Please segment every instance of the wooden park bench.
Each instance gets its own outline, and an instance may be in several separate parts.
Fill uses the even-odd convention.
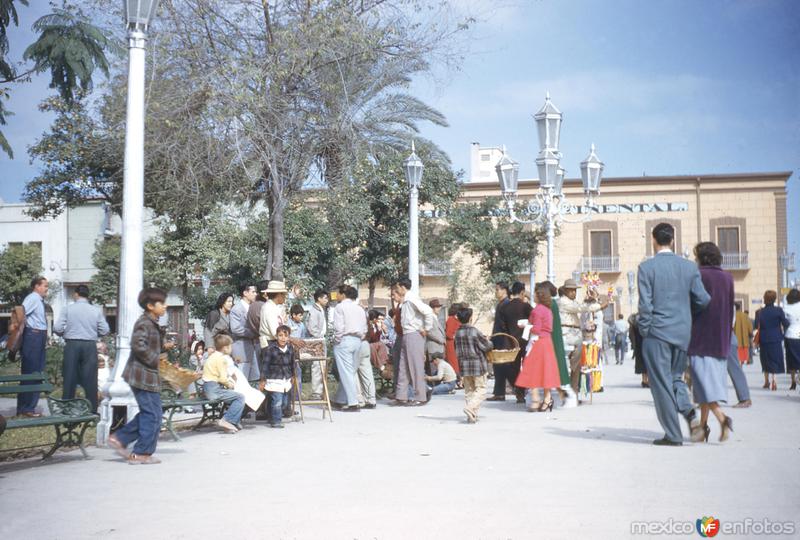
[[[84,457],[89,458],[84,445],[84,434],[89,427],[96,424],[99,419],[99,415],[92,413],[90,401],[82,398],[66,399],[57,399],[49,396],[54,388],[44,373],[32,373],[34,374],[0,376],[0,396],[8,396],[26,392],[41,392],[47,394],[48,408],[50,412],[49,416],[12,418],[7,420],[6,430],[46,426],[54,426],[56,433],[56,440],[52,448],[44,454],[43,459],[51,457],[60,447],[79,447]]]
[[[191,429],[196,430],[206,423],[218,420],[222,418],[226,404],[219,400],[210,400],[204,397],[202,383],[202,378],[195,381],[198,397],[181,397],[172,387],[167,384],[162,385],[161,395],[162,407],[164,412],[163,419],[164,426],[176,442],[182,440],[174,429],[173,418],[175,413],[187,407],[199,407],[202,411],[202,419]]]

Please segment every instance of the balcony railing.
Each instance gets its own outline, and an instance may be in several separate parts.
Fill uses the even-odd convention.
[[[722,268],[728,270],[745,270],[750,268],[748,257],[748,252],[741,252],[737,253],[722,253]]]
[[[450,261],[430,261],[425,263],[420,263],[420,275],[427,276],[445,276],[450,275],[452,268]]]
[[[619,272],[619,256],[596,256],[592,257],[582,257],[581,262],[581,272],[587,272],[614,273]]]

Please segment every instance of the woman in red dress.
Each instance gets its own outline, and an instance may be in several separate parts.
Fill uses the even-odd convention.
[[[453,368],[458,376],[460,373],[458,360],[456,354],[454,342],[456,331],[460,328],[461,324],[456,317],[456,313],[461,306],[461,303],[453,303],[448,310],[448,317],[446,321],[445,328],[446,345],[445,352],[445,359]]]
[[[519,375],[516,382],[516,386],[524,388],[531,388],[533,400],[528,410],[530,412],[552,410],[553,402],[551,395],[551,389],[560,387],[560,379],[557,361],[551,337],[553,318],[551,310],[551,297],[549,287],[540,283],[536,285],[535,292],[536,305],[530,315],[529,322],[532,326],[530,334],[530,348],[524,359]],[[543,401],[538,401],[538,388],[544,389]]]

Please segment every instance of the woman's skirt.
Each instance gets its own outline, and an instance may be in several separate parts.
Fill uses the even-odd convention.
[[[694,401],[699,404],[705,403],[722,402],[727,402],[727,359],[704,356],[691,356],[690,361],[692,380],[692,388]]]
[[[544,335],[532,344],[530,350],[525,357],[519,374],[514,385],[523,388],[556,388],[561,386],[559,371],[551,336]]]
[[[786,367],[787,371],[800,371],[800,339],[789,339],[785,339],[786,359]]]
[[[762,368],[762,372],[774,374],[777,373],[784,373],[784,361],[783,342],[778,340],[778,342],[760,343],[760,359]]]

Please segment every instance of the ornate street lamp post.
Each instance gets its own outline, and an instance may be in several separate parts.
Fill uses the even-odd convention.
[[[528,203],[527,212],[535,218],[528,220],[523,220],[516,215],[515,206],[517,195],[519,165],[507,155],[504,147],[503,155],[495,168],[509,214],[509,219],[520,223],[544,226],[547,236],[547,280],[556,283],[554,264],[554,233],[556,225],[561,222],[581,222],[590,220],[593,212],[597,210],[595,199],[599,195],[604,165],[597,156],[593,144],[587,157],[580,165],[585,199],[584,205],[577,207],[567,202],[562,192],[565,172],[560,164],[562,156],[558,148],[562,119],[563,115],[551,101],[548,93],[543,107],[534,116],[537,126],[540,150],[536,162],[539,175],[539,189],[533,200]],[[574,219],[566,218],[571,214],[579,215]]]
[[[130,338],[134,324],[141,311],[136,300],[143,283],[143,219],[144,197],[144,134],[145,48],[148,26],[157,9],[158,0],[125,0],[124,5],[128,35],[129,59],[123,195],[122,229],[119,290],[117,306],[117,338],[114,371],[109,383],[103,389],[105,396],[101,405],[101,419],[97,429],[97,442],[101,445],[105,444],[112,424],[114,407],[125,407],[128,420],[138,413],[138,407],[129,386],[121,377],[130,353]]]
[[[412,285],[412,289],[415,293],[419,293],[419,229],[418,194],[421,183],[424,166],[422,162],[416,154],[414,142],[412,140],[412,153],[404,162],[405,177],[409,186],[409,263],[408,272]]]

